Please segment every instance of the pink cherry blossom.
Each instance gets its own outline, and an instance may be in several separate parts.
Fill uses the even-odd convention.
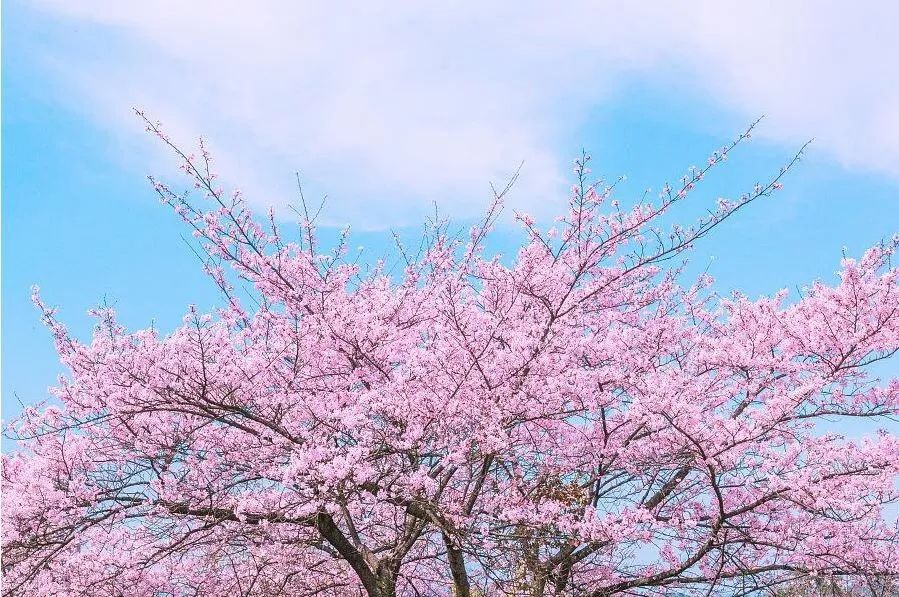
[[[207,315],[192,307],[171,334],[122,328],[109,308],[95,310],[96,331],[87,343],[72,336],[35,289],[34,298],[68,372],[53,391],[57,405],[30,409],[8,428],[21,448],[3,457],[3,594],[149,597],[159,595],[486,595],[741,594],[812,576],[842,576],[853,582],[899,574],[899,531],[884,510],[898,498],[899,438],[885,431],[857,440],[826,433],[815,423],[849,418],[886,419],[899,413],[899,380],[877,380],[868,367],[899,351],[899,270],[889,265],[899,237],[842,262],[836,284],[815,283],[800,296],[718,298],[705,275],[687,286],[675,259],[748,203],[770,195],[795,159],[772,180],[689,225],[662,231],[660,220],[746,137],[717,152],[704,169],[692,169],[678,189],[666,184],[658,202],[604,210],[612,190],[587,182],[587,155],[578,161],[569,209],[547,234],[528,216],[518,216],[528,235],[511,266],[485,254],[484,243],[502,208],[501,190],[484,220],[466,236],[451,235],[439,221],[426,233],[420,254],[403,248],[400,269],[381,263],[366,272],[353,259],[344,234],[333,253],[320,251],[313,214],[304,209],[296,239],[254,219],[241,195],[219,190],[205,144],[195,157],[180,150],[148,119],[146,127],[174,150],[202,199],[153,180],[155,192],[204,243],[208,274],[224,295],[223,308]],[[245,305],[234,285],[249,285],[256,301]]]

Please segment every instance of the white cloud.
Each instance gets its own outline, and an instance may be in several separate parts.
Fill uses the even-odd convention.
[[[290,172],[299,167],[310,185],[334,196],[333,219],[371,226],[417,222],[434,200],[456,217],[476,214],[487,203],[490,181],[502,182],[522,160],[526,163],[512,204],[541,214],[564,195],[570,167],[570,140],[590,109],[614,91],[621,78],[636,73],[669,81],[750,119],[763,111],[770,117],[763,132],[791,144],[816,135],[817,146],[848,166],[872,168],[899,176],[899,37],[894,30],[899,8],[895,3],[756,2],[739,4],[722,2],[625,5],[621,3],[434,3],[328,3],[167,1],[137,3],[40,0],[41,9],[89,30],[103,50],[53,56],[78,101],[95,117],[122,130],[138,130],[127,110],[136,103],[162,119],[176,136],[191,137],[202,132],[212,139],[223,173],[255,194],[260,205],[290,201]]]

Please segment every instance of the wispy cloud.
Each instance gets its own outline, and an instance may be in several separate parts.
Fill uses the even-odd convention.
[[[614,92],[624,77],[643,76],[666,82],[748,119],[762,112],[770,116],[763,132],[791,144],[816,135],[819,147],[849,167],[871,168],[899,177],[899,36],[895,36],[899,5],[892,3],[781,2],[641,4],[642,8],[617,2],[550,5],[543,3],[357,3],[325,8],[325,4],[203,1],[134,3],[39,0],[40,10],[88,29],[102,51],[77,51],[54,57],[73,97],[101,122],[126,130],[138,130],[127,114],[133,104],[147,108],[179,136],[208,135],[216,148],[222,170],[253,192],[259,204],[283,204],[290,200],[290,172],[299,166],[313,187],[328,189],[339,206],[335,219],[370,226],[418,221],[434,200],[455,216],[473,215],[485,205],[491,181],[502,182],[524,160],[525,166],[513,201],[516,207],[541,212],[564,196],[576,132],[590,110]],[[61,47],[51,41],[41,49],[50,57]]]

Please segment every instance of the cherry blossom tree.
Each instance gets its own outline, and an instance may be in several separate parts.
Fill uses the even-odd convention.
[[[88,343],[74,338],[35,291],[34,297],[67,371],[48,405],[32,408],[7,427],[21,447],[2,458],[4,595],[214,596],[335,595],[502,595],[741,594],[823,579],[874,591],[899,570],[899,530],[884,507],[898,499],[899,438],[876,427],[899,412],[899,379],[879,380],[868,367],[899,350],[899,271],[889,263],[899,237],[843,261],[835,284],[814,283],[799,296],[718,297],[705,275],[684,284],[683,253],[733,214],[774,193],[798,155],[773,178],[734,200],[722,200],[691,226],[663,228],[661,222],[748,136],[752,128],[655,199],[624,208],[614,198],[615,185],[591,182],[586,155],[578,161],[568,210],[549,231],[516,213],[527,237],[510,266],[486,252],[485,239],[501,212],[504,190],[498,190],[481,224],[458,236],[439,220],[427,230],[419,252],[400,247],[400,268],[380,262],[364,268],[349,252],[345,235],[333,251],[321,250],[313,215],[302,200],[300,228],[287,239],[271,213],[265,222],[254,219],[241,195],[220,190],[204,144],[195,156],[182,151],[149,119],[146,126],[174,150],[194,188],[186,193],[151,178],[158,196],[189,226],[206,252],[206,272],[223,293],[223,307],[209,315],[191,308],[175,332],[126,331],[109,308],[96,309],[96,331]],[[869,418],[871,434],[860,440],[825,432],[819,422]]]

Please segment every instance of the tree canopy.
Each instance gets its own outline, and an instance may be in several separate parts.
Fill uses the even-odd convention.
[[[852,584],[899,573],[899,533],[883,509],[898,498],[899,438],[883,430],[859,440],[821,431],[819,420],[894,417],[899,409],[899,379],[878,380],[867,367],[899,350],[899,271],[889,263],[899,238],[874,246],[857,259],[844,258],[836,284],[815,283],[799,297],[719,297],[705,275],[684,285],[680,256],[727,218],[778,189],[793,160],[771,179],[734,200],[721,200],[693,225],[663,229],[660,221],[747,137],[748,131],[658,197],[624,208],[614,199],[615,185],[591,181],[587,156],[578,161],[568,209],[548,231],[523,214],[515,214],[527,237],[511,265],[485,252],[484,243],[502,208],[503,191],[498,189],[482,223],[460,236],[438,222],[425,234],[420,251],[403,249],[398,271],[379,261],[367,270],[348,255],[345,238],[333,252],[320,250],[314,215],[304,207],[296,234],[284,237],[275,217],[255,219],[242,195],[219,189],[205,145],[194,156],[177,148],[153,121],[146,126],[174,150],[195,189],[183,193],[153,178],[154,189],[194,233],[206,250],[206,272],[222,291],[223,307],[208,315],[191,308],[176,331],[125,330],[111,309],[97,309],[93,339],[79,342],[35,292],[35,298],[68,373],[54,390],[55,403],[31,409],[8,427],[21,449],[3,456],[3,594],[132,596],[419,595],[568,595],[745,593],[803,579],[842,577]],[[252,301],[238,297],[237,284],[249,285]]]

